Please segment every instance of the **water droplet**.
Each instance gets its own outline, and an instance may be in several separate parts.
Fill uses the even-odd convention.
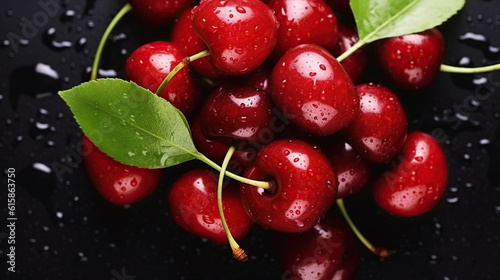
[[[237,6],[236,9],[236,11],[243,14],[247,12],[246,11],[243,7],[239,6]]]

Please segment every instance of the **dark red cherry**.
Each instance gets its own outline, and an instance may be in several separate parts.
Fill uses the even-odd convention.
[[[329,213],[321,221],[311,229],[302,233],[293,233],[271,232],[271,242],[283,272],[283,279],[333,280],[345,280],[352,279],[357,269],[360,259],[360,253],[358,241],[356,237],[349,227],[339,215],[340,214]]]
[[[131,166],[120,163],[98,149],[96,145],[92,143],[88,137],[84,135],[81,142],[83,159],[83,163],[88,176],[93,185],[103,198],[112,203],[120,205],[128,205],[139,201],[147,196],[155,190],[159,183],[164,169],[148,169]]]
[[[326,0],[325,2],[330,5],[335,13],[341,13],[346,16],[353,17],[352,8],[351,10],[350,4],[350,0]]]
[[[203,135],[208,139],[230,139],[240,141],[254,142],[258,141],[260,134],[268,132],[272,116],[273,105],[270,95],[266,92],[255,88],[251,86],[226,83],[214,89],[204,101],[200,110],[200,125]]]
[[[321,136],[333,134],[353,120],[359,109],[359,98],[353,83],[339,62],[325,49],[316,45],[304,44],[289,50],[279,61],[274,68],[271,77],[271,89],[272,97],[278,107],[290,120],[294,125],[303,131],[314,135]]]
[[[398,159],[399,163],[391,170],[384,173],[374,182],[373,193],[376,202],[386,211],[393,215],[400,216],[417,216],[426,213],[435,207],[442,199],[446,191],[448,180],[448,169],[446,157],[440,145],[431,135],[421,132],[412,132],[409,135]]]
[[[241,184],[241,194],[244,206],[252,219],[263,228],[286,232],[301,232],[312,228],[318,221],[335,202],[337,187],[336,176],[327,159],[319,150],[315,149],[308,143],[298,140],[277,140],[264,147],[258,154],[251,166],[243,172],[244,177],[252,179],[271,182],[273,188],[268,190],[245,184]]]
[[[213,60],[216,67],[223,72],[230,75],[240,75],[248,73],[255,69],[266,60],[276,45],[277,37],[278,24],[272,10],[265,4],[258,0],[202,0],[197,8],[193,10],[193,23],[195,32],[205,43],[210,51]]]
[[[196,34],[193,27],[192,12],[194,8],[190,8],[181,14],[175,23],[170,34],[171,42],[178,46],[182,52],[184,56],[191,56],[207,49],[205,44]],[[189,64],[191,67],[203,76],[212,79],[219,79],[225,76],[222,72],[215,68],[211,57],[205,57],[194,61]]]
[[[217,188],[218,174],[212,171],[201,169],[195,169],[184,174],[173,184],[168,197],[168,204],[170,216],[181,227],[187,231],[208,239],[219,245],[224,245],[228,243],[228,239],[223,227],[218,208],[217,199]],[[225,218],[230,231],[235,239],[239,240],[246,236],[252,227],[253,223],[243,208],[237,186],[233,183],[224,188],[222,198],[223,209]]]
[[[268,4],[270,8],[274,10],[280,26],[278,32],[278,40],[273,55],[276,61],[288,50],[300,44],[311,43],[321,46],[330,51],[335,45],[337,41],[337,20],[334,14],[328,5],[322,0],[271,0]]]
[[[162,26],[168,24],[172,22],[185,10],[195,5],[196,1],[194,0],[129,0],[129,2],[132,6],[133,10],[142,21],[152,26]]]
[[[226,139],[210,140],[205,137],[201,131],[199,117],[198,115],[191,123],[190,127],[193,141],[198,151],[199,151],[210,159],[221,165],[227,152],[232,143],[232,139]],[[241,149],[236,150],[231,158],[228,169],[234,172],[241,173],[255,158],[257,153],[257,149],[246,144],[240,147]]]
[[[402,147],[406,138],[407,132],[407,121],[404,109],[396,95],[387,88],[379,85],[371,84],[363,84],[357,86],[360,98],[360,109],[358,114],[354,120],[340,132],[350,144],[364,157],[372,162],[379,163],[386,163],[395,157]]]
[[[368,55],[367,50],[364,46],[343,60],[341,63],[345,70],[349,75],[351,79],[356,83],[362,76],[365,72],[368,64]],[[346,24],[338,23],[338,35],[339,39],[335,47],[332,51],[332,54],[336,57],[338,57],[353,46],[353,45],[359,41],[358,35],[355,29]]]
[[[338,198],[344,198],[357,193],[367,186],[370,180],[372,172],[372,167],[370,163],[360,155],[361,154],[340,137],[335,135],[323,140],[320,145],[322,151],[329,160],[337,176],[338,186]]]
[[[252,86],[258,89],[263,91],[270,92],[270,78],[272,70],[272,66],[268,63],[264,63],[261,65],[256,69],[248,74],[241,76],[240,81],[241,83]]]
[[[133,52],[128,59],[126,65],[126,70],[130,80],[147,89],[155,93],[159,86],[167,76],[182,60],[184,56],[178,47],[169,42],[157,41],[156,42],[148,43],[140,47]],[[179,71],[169,82],[162,91],[159,96],[170,102],[183,113],[187,116],[197,107],[201,99],[201,94],[199,89],[193,81],[187,67]]]
[[[399,87],[406,90],[418,90],[427,88],[434,82],[439,72],[440,66],[443,60],[445,49],[445,42],[443,36],[437,28],[433,28],[422,32],[385,39],[380,40],[374,43],[374,53],[381,71],[386,74],[390,81]]]

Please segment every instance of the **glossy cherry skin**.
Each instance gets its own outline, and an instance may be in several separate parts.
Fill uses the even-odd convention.
[[[190,8],[181,14],[175,23],[170,34],[171,42],[179,47],[184,56],[191,56],[207,49],[205,44],[196,34],[193,27],[192,12],[194,8]],[[193,61],[189,64],[195,71],[201,74],[201,75],[210,79],[219,79],[226,76],[215,67],[210,56]]]
[[[335,15],[327,4],[322,0],[271,0],[268,4],[270,8],[274,10],[280,26],[278,32],[278,40],[273,55],[276,61],[288,50],[300,44],[311,43],[321,46],[330,51],[335,45],[337,41],[337,21]]]
[[[330,161],[331,165],[337,176],[338,186],[338,198],[345,198],[357,193],[367,186],[371,178],[372,170],[371,163],[361,156],[360,153],[342,138],[334,135],[322,140],[320,144],[322,151]]]
[[[271,232],[271,242],[283,272],[283,279],[336,280],[345,280],[352,279],[358,266],[360,258],[359,245],[356,237],[349,227],[337,213],[327,213],[323,220],[309,230],[300,234],[296,233]]]
[[[260,135],[265,130],[269,130],[272,116],[273,103],[269,94],[251,86],[228,83],[225,83],[214,89],[205,99],[200,109],[200,125],[203,135],[208,139],[230,139],[238,141],[257,142]]]
[[[194,0],[129,0],[129,2],[132,6],[133,10],[136,14],[141,20],[149,25],[159,27],[168,24],[172,22],[185,10],[195,5],[196,1]]]
[[[353,83],[339,62],[325,49],[311,44],[302,44],[288,51],[274,67],[271,77],[271,93],[277,107],[288,116],[289,120],[297,127],[303,131],[318,136],[326,136],[334,133],[351,122],[359,110],[359,97]]]
[[[438,29],[434,28],[418,33],[406,35],[380,40],[374,43],[374,53],[380,69],[389,79],[392,83],[401,88],[407,90],[420,90],[429,87],[437,77],[444,56],[445,48],[445,42],[443,37]]]
[[[406,138],[407,132],[407,119],[403,108],[399,100],[395,94],[387,88],[382,86],[370,83],[357,86],[360,98],[360,111],[354,120],[340,132],[350,144],[364,157],[370,161],[376,163],[387,163],[395,157],[402,147]]]
[[[367,68],[368,62],[368,55],[366,47],[362,47],[343,60],[341,63],[345,70],[349,75],[351,79],[355,83],[360,80],[360,79],[365,72]],[[359,37],[355,29],[346,24],[338,23],[338,41],[331,53],[336,57],[338,57],[350,48],[359,41]]]
[[[412,132],[409,135],[398,159],[399,162],[395,168],[380,175],[374,183],[373,191],[373,195],[378,205],[392,215],[409,217],[423,214],[434,208],[442,199],[446,191],[448,180],[448,169],[446,157],[440,145],[431,135],[421,132]]]
[[[227,152],[232,143],[231,139],[208,140],[201,131],[199,117],[199,115],[193,119],[190,125],[193,141],[198,151],[199,151],[210,159],[221,165]],[[229,171],[240,173],[255,159],[257,152],[256,148],[244,144],[236,149],[232,157],[228,166]]]
[[[217,186],[218,174],[212,171],[203,169],[195,169],[183,174],[173,185],[169,192],[168,201],[169,213],[173,220],[181,227],[187,231],[208,239],[219,245],[223,245],[228,244],[228,240],[222,224],[218,208],[217,199]],[[224,214],[229,230],[235,239],[239,240],[246,236],[252,227],[253,223],[246,213],[241,201],[237,185],[231,184],[224,188],[222,196],[222,201]]]
[[[81,142],[83,159],[83,163],[89,179],[93,185],[103,198],[112,203],[120,205],[125,205],[132,204],[139,201],[147,196],[155,190],[159,183],[164,169],[148,169],[131,166],[120,163],[98,149],[96,145],[92,143],[88,137],[84,135]]]
[[[184,56],[178,47],[170,42],[158,41],[143,45],[134,51],[127,60],[126,67],[127,74],[130,80],[147,89],[155,93],[159,86],[167,76],[182,60]],[[189,116],[199,104],[201,100],[201,93],[199,89],[193,81],[190,75],[188,68],[183,68],[172,78],[159,95],[161,97],[170,102],[185,115]]]
[[[247,178],[270,181],[274,186],[272,190],[266,190],[253,186],[242,184],[240,189],[243,203],[250,217],[263,228],[286,232],[301,232],[312,228],[318,221],[335,202],[337,187],[336,176],[327,159],[319,150],[315,149],[308,143],[298,140],[276,140],[265,147],[260,151],[251,166],[244,171],[243,176]]]
[[[266,60],[276,45],[277,37],[278,24],[272,10],[265,4],[258,0],[202,0],[197,8],[193,10],[193,23],[195,32],[205,43],[210,51],[213,60],[216,67],[223,72],[230,75],[240,75],[248,73],[257,68],[260,64]]]

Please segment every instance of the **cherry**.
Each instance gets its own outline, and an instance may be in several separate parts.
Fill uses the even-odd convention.
[[[219,245],[224,245],[228,243],[228,239],[223,227],[218,208],[217,201],[217,173],[209,170],[201,169],[195,169],[183,174],[173,185],[168,196],[168,203],[170,215],[177,224],[184,229],[197,235],[208,239]],[[233,236],[236,240],[241,239],[246,236],[252,227],[253,223],[246,213],[241,201],[237,185],[231,184],[226,186],[222,198],[225,219]]]
[[[227,151],[231,145],[232,141],[231,139],[226,139],[210,140],[205,137],[201,131],[200,124],[200,120],[199,116],[196,116],[191,123],[190,127],[193,141],[197,149],[206,156],[217,163],[221,165]],[[240,150],[236,150],[231,159],[231,163],[228,169],[237,171],[248,167],[255,157],[257,152],[256,148],[245,146]]]
[[[208,139],[231,139],[241,141],[254,142],[259,141],[259,135],[269,129],[271,121],[273,104],[270,95],[266,92],[250,86],[226,83],[216,88],[207,96],[200,109],[200,125],[203,135]]]
[[[132,6],[134,11],[141,20],[146,23],[152,26],[162,26],[172,22],[176,18],[185,10],[191,6],[195,5],[196,1],[194,0],[129,0],[129,2]]]
[[[274,10],[280,26],[278,30],[278,40],[273,55],[276,61],[288,50],[298,45],[306,43],[313,43],[323,47],[330,51],[335,45],[337,41],[337,21],[333,12],[323,0],[271,0],[268,4],[270,8]]]
[[[431,210],[438,204],[445,194],[448,180],[448,170],[446,157],[440,145],[431,135],[421,132],[413,132],[409,134],[400,156],[398,165],[391,170],[383,174],[374,182],[373,195],[377,204],[392,215],[401,216],[415,216],[423,214]]]
[[[343,280],[352,279],[356,271],[360,258],[360,253],[358,241],[349,227],[338,214],[331,213],[327,213],[324,219],[308,231],[299,234],[293,233],[271,232],[271,241],[276,252],[277,259],[285,273],[283,279],[328,279]]]
[[[324,48],[310,44],[304,44],[293,48],[283,55],[274,68],[271,77],[271,89],[272,97],[279,109],[286,114],[292,123],[304,132],[319,136],[323,136],[332,134],[351,122],[359,110],[359,98],[356,90],[351,80],[339,62]]]
[[[382,86],[370,83],[357,86],[360,98],[360,109],[359,113],[354,120],[340,132],[350,144],[364,157],[372,162],[379,163],[386,163],[396,156],[403,145],[407,134],[407,121],[404,110],[399,100],[395,94],[387,88]]]
[[[368,61],[368,55],[366,47],[362,47],[342,61],[341,63],[345,70],[349,75],[354,82],[357,82],[362,76],[367,69]],[[352,47],[356,43],[360,40],[355,29],[346,24],[338,23],[338,35],[339,39],[335,47],[332,51],[332,53],[336,58]]]
[[[83,154],[83,164],[90,180],[93,185],[103,198],[112,203],[120,205],[128,205],[139,201],[153,192],[159,183],[163,173],[163,169],[148,169],[131,166],[120,163],[98,149],[96,145],[90,141],[88,137],[84,135],[81,142],[82,149],[86,149]]]
[[[275,140],[260,150],[251,166],[244,171],[243,175],[247,178],[264,181],[270,181],[273,187],[268,190],[249,185],[243,183],[240,189],[243,203],[250,217],[263,228],[286,232],[301,232],[312,228],[334,203],[337,191],[337,183],[335,174],[330,165],[327,158],[318,150],[313,148],[310,144],[300,140],[283,140]]]
[[[276,45],[277,37],[278,24],[272,10],[265,4],[258,0],[201,0],[199,6],[193,10],[193,23],[195,32],[205,43],[210,51],[213,60],[216,67],[223,72],[230,75],[239,75],[251,72],[266,60]]]
[[[178,46],[182,52],[184,56],[191,56],[207,49],[205,44],[196,34],[193,27],[192,13],[194,8],[190,8],[182,13],[176,21],[170,34],[171,42]],[[189,63],[191,67],[203,76],[212,79],[219,79],[226,76],[216,68],[213,63],[211,57],[205,57]]]
[[[264,63],[258,67],[258,68],[246,75],[240,76],[240,82],[244,84],[252,86],[258,89],[263,91],[270,92],[270,78],[273,67],[269,63]]]
[[[184,56],[178,47],[170,42],[157,41],[143,45],[134,51],[127,60],[126,67],[127,74],[132,81],[143,87],[155,92],[167,76],[182,60]],[[187,68],[184,68],[179,71],[169,82],[161,92],[159,96],[170,102],[183,113],[187,116],[197,107],[201,99],[201,93],[199,89],[193,81]]]
[[[327,0],[324,2],[327,2],[332,8],[334,12],[342,13],[343,15],[348,16],[351,18],[353,17],[352,8],[351,10],[350,4],[350,0]]]
[[[406,90],[418,90],[427,88],[434,82],[439,72],[440,66],[443,60],[445,48],[445,42],[443,36],[437,28],[433,28],[428,30],[413,34],[406,35],[380,40],[374,43],[374,53],[381,71],[386,74],[390,81],[399,87]]]
[[[329,159],[333,169],[336,172],[338,184],[338,198],[344,198],[350,196],[359,192],[369,183],[372,172],[372,167],[370,163],[360,155],[358,151],[357,151],[342,138],[335,135],[324,140],[320,145],[325,156]]]

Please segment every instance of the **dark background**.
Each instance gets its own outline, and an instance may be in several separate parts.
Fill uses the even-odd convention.
[[[42,16],[34,30],[23,35],[23,22],[30,21],[43,10],[37,1],[17,0],[3,0],[0,6],[0,148],[2,176],[1,190],[0,267],[8,279],[135,279],[235,279],[281,279],[281,273],[271,251],[267,232],[256,227],[240,244],[252,256],[246,264],[235,263],[227,247],[220,247],[185,232],[175,225],[168,216],[165,199],[169,185],[187,165],[183,165],[166,170],[161,186],[142,202],[127,208],[115,206],[103,200],[92,187],[82,167],[77,149],[81,133],[68,108],[58,96],[56,91],[70,88],[86,80],[100,36],[116,12],[124,5],[126,1],[99,1],[67,0],[44,24]],[[453,75],[441,73],[431,89],[418,93],[398,92],[406,108],[411,130],[441,133],[439,138],[448,156],[450,172],[449,188],[441,204],[431,212],[420,217],[405,219],[391,217],[380,210],[366,191],[346,201],[347,208],[362,231],[375,243],[397,249],[397,254],[386,259],[379,259],[362,247],[362,259],[355,279],[500,279],[500,104],[500,72],[477,75]],[[441,27],[447,43],[445,63],[455,65],[459,64],[486,65],[500,62],[500,1],[468,0],[464,9]],[[168,29],[150,29],[129,14],[113,33],[104,52],[101,75],[124,77],[125,59],[135,48],[149,41],[168,38]],[[16,168],[16,273],[7,273],[7,182],[5,173],[8,167]]]

